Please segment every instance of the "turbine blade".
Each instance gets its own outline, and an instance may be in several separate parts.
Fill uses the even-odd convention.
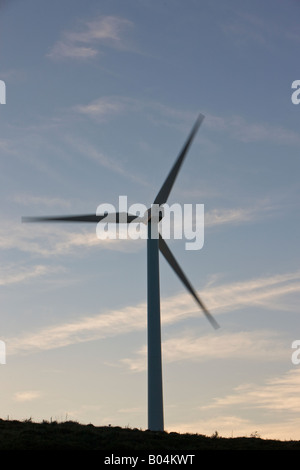
[[[166,203],[172,188],[181,166],[185,157],[194,137],[204,118],[204,115],[200,114],[197,119],[178,157],[169,174],[161,188],[155,199],[154,204],[162,205],[162,204]]]
[[[104,219],[105,222],[118,223],[129,223],[138,218],[136,216],[125,213],[110,213],[112,214],[95,215],[97,214],[77,215],[55,216],[49,216],[43,217],[45,216],[29,217],[22,217],[22,222],[100,222]]]
[[[166,243],[160,235],[159,242],[159,248],[161,252],[164,256],[167,261],[171,266],[180,279],[194,298],[203,311],[206,317],[213,327],[216,329],[220,327],[217,322],[207,309],[186,277],[170,250]]]

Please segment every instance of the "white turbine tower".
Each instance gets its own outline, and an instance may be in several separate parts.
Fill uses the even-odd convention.
[[[147,311],[148,371],[148,429],[155,431],[164,431],[163,396],[162,363],[161,346],[161,327],[160,304],[159,263],[159,251],[160,251],[201,308],[214,328],[219,328],[218,324],[209,312],[186,277],[160,233],[158,225],[160,221],[159,211],[153,211],[149,209],[143,219],[148,225],[147,252]],[[192,129],[188,138],[165,181],[155,199],[152,207],[159,208],[166,203],[181,166],[194,137],[205,116],[200,114]],[[87,215],[74,215],[42,217],[23,217],[22,222],[100,222],[107,218],[107,214],[101,215],[89,214]],[[125,214],[125,222],[129,223],[141,220],[138,216]],[[114,214],[116,223],[124,223],[124,213]]]

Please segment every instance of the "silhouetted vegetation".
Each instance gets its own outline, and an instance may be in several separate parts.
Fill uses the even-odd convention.
[[[62,422],[47,422],[37,423],[30,421],[0,420],[0,450],[95,450],[108,452],[149,451],[172,451],[177,453],[181,451],[222,450],[300,450],[300,441],[292,441],[266,440],[259,437],[257,433],[248,437],[223,438],[216,432],[210,437],[199,434],[181,434],[173,432],[158,432],[109,426],[99,427],[91,424],[85,425],[70,421]]]

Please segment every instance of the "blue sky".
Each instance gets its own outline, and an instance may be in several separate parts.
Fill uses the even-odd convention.
[[[0,288],[1,308],[0,339],[6,343],[6,364],[0,365],[1,383],[0,417],[15,419],[71,419],[98,425],[107,424],[147,428],[146,339],[146,244],[144,240],[98,240],[95,225],[55,224],[21,224],[22,216],[93,213],[102,202],[117,206],[119,195],[126,195],[129,203],[151,205],[199,113],[206,115],[170,196],[170,203],[205,204],[205,240],[202,250],[186,251],[184,239],[167,242],[194,286],[221,326],[218,331],[213,330],[168,265],[160,259],[165,417],[165,430],[229,436],[248,435],[257,431],[263,438],[300,439],[300,409],[299,404],[300,366],[292,363],[292,342],[299,339],[299,192],[300,106],[291,103],[292,82],[299,79],[299,1],[250,1],[190,0],[64,1],[13,0],[0,3],[0,79],[6,83],[6,104],[0,104],[0,190],[1,198],[0,253],[1,257]]]

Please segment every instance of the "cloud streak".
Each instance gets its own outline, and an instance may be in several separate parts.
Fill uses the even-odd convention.
[[[112,16],[101,16],[90,21],[82,22],[81,27],[75,31],[67,31],[62,34],[62,38],[55,44],[47,56],[52,59],[69,59],[84,60],[96,57],[99,53],[99,47],[108,46],[118,49],[127,49],[129,46],[125,39],[125,32],[133,26],[132,22],[124,18]]]
[[[142,330],[146,328],[146,302],[133,306],[129,306],[119,310],[114,310],[96,315],[86,316],[75,321],[45,328],[16,338],[7,338],[8,354],[31,353],[66,346],[83,342],[97,340]],[[300,272],[249,280],[242,282],[226,284],[207,288],[200,294],[205,302],[209,305],[213,315],[225,314],[228,310],[233,311],[250,306],[259,305],[266,309],[273,306],[274,299],[281,299],[285,296],[299,292],[300,286]],[[196,316],[200,317],[199,309],[187,293],[182,293],[162,300],[161,304],[163,325],[170,325]],[[234,336],[234,349],[241,348],[242,340],[253,341],[251,337],[241,336]],[[268,349],[271,339],[271,335],[265,344],[261,336],[257,351],[262,351]],[[176,352],[176,342],[168,342],[170,355],[173,347],[173,358],[178,355],[184,346],[180,345],[179,352]],[[191,343],[196,350],[200,345],[195,339]],[[188,342],[192,338],[186,338]],[[206,352],[204,357],[208,357]]]
[[[76,138],[72,137],[65,137],[64,141],[65,140],[75,151],[80,153],[82,157],[87,158],[99,165],[111,171],[116,174],[120,175],[133,182],[146,187],[150,184],[142,177],[132,170],[127,170],[121,162],[108,156],[102,152],[93,145],[81,139]],[[107,116],[106,112],[103,109],[103,115]]]
[[[300,138],[299,134],[286,128],[266,123],[251,122],[247,122],[245,118],[241,116],[233,116],[223,117],[207,114],[206,117],[206,121],[207,127],[215,131],[220,131],[229,133],[234,139],[245,143],[258,142],[269,142],[282,145],[293,145],[297,146],[300,145]]]
[[[224,208],[220,209],[214,209],[205,213],[205,227],[209,228],[222,225],[237,225],[256,221],[263,217],[269,216],[273,214],[278,208],[269,204],[268,202],[263,201],[255,203],[250,207]]]
[[[19,402],[27,402],[35,400],[41,396],[41,393],[42,392],[33,390],[34,391],[28,391],[16,392],[13,397],[14,401]]]
[[[192,332],[186,333],[174,338],[168,339],[163,343],[163,351],[164,363],[179,362],[188,360],[190,362],[203,362],[212,359],[246,359],[259,360],[263,357],[265,361],[275,361],[286,358],[286,350],[280,342],[279,334],[274,332],[266,331],[256,331],[246,332],[242,331],[237,333],[227,333],[210,335],[199,337]],[[135,358],[127,358],[122,360],[122,363],[129,367],[132,372],[140,372],[146,369],[147,362],[146,355],[146,346],[136,352]]]
[[[16,284],[20,283],[27,282],[33,279],[50,274],[54,274],[63,270],[63,268],[57,266],[55,267],[51,267],[43,265],[38,265],[31,267],[9,266],[10,267],[5,266],[0,272],[0,286],[6,286],[12,284]]]
[[[232,394],[226,396],[221,398],[215,398],[213,403],[208,407],[213,408],[222,408],[234,406],[246,406],[250,408],[255,408],[271,410],[274,412],[289,412],[293,415],[300,412],[299,394],[300,378],[300,369],[291,369],[282,376],[270,378],[262,385],[252,384],[242,384],[235,388]]]
[[[195,112],[188,110],[177,109],[154,101],[138,100],[133,98],[122,96],[102,96],[87,104],[76,105],[73,109],[74,111],[91,118],[104,120],[121,114],[125,112],[142,113],[154,122],[161,125],[175,128],[185,133],[190,129],[191,122],[194,121],[199,110]],[[241,115],[221,116],[215,115],[205,110],[201,110],[205,116],[204,126],[213,131],[222,133],[226,132],[231,138],[244,143],[266,142],[283,145],[287,145],[300,146],[300,138],[299,134],[287,128],[264,122],[249,122]]]
[[[119,251],[131,251],[139,249],[140,244],[136,240],[124,239],[107,239],[101,240],[97,238],[96,229],[96,224],[91,224],[90,229],[84,229],[78,225],[71,231],[65,224],[63,228],[57,224],[21,224],[21,220],[18,224],[11,222],[3,223],[0,229],[0,250],[10,250],[8,249],[18,250],[36,256],[40,256],[46,258],[60,255],[81,254],[83,250],[87,251],[93,249],[111,249]]]
[[[92,117],[96,117],[100,119],[106,119],[111,116],[121,114],[126,108],[126,104],[123,100],[112,97],[102,97],[97,99],[86,105],[78,105],[74,107],[74,111],[78,112],[78,113]]]
[[[71,208],[71,202],[61,198],[41,196],[37,196],[31,195],[27,193],[19,193],[11,197],[11,200],[16,203],[26,206],[31,206],[35,205],[41,206],[50,207]]]
[[[0,250],[14,249],[35,255],[39,255],[43,257],[49,257],[55,255],[65,255],[74,254],[79,248],[87,250],[96,249],[112,249],[122,251],[131,251],[138,250],[141,245],[138,240],[132,240],[128,237],[125,239],[112,239],[98,240],[96,232],[96,224],[92,224],[87,228],[83,228],[82,225],[77,225],[71,231],[69,225],[49,224],[23,224],[8,220],[2,222],[0,229]],[[272,214],[272,209],[269,205],[262,203],[248,208],[229,208],[215,209],[211,211],[205,212],[205,228],[212,229],[219,226],[254,222],[259,219],[262,215],[266,216]],[[19,195],[14,197],[15,201],[21,204],[28,205],[59,206],[67,208],[70,204],[66,201],[58,198],[43,198],[25,195]],[[94,148],[94,154],[90,148],[90,158],[101,159],[100,164],[107,165],[111,165],[106,161],[102,162],[102,157]],[[175,231],[183,228],[181,227],[174,227]],[[114,169],[122,174],[122,169]],[[131,175],[132,178],[138,179],[140,177]]]

